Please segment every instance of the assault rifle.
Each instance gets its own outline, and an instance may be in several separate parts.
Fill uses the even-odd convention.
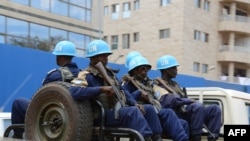
[[[161,104],[155,99],[154,98],[152,95],[148,94],[146,93],[148,92],[146,92],[140,88],[132,77],[128,75],[127,74],[124,78],[124,80],[129,81],[139,90],[141,91],[142,95],[143,95],[148,98],[149,104],[150,102],[153,106],[154,104],[155,110],[156,108],[157,114],[161,109]]]
[[[119,110],[121,107],[125,107],[125,99],[126,99],[124,94],[121,90],[120,92],[119,86],[115,85],[115,84],[112,79],[110,79],[106,70],[101,62],[98,62],[95,66],[96,68],[108,84],[108,85],[112,86],[113,90],[115,93],[117,100],[118,100],[116,104],[115,105],[115,118],[118,119],[118,116]]]

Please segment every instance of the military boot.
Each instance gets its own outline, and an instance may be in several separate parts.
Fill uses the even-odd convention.
[[[14,134],[12,137],[12,138],[19,139],[23,139],[23,136],[21,135]]]
[[[152,141],[151,137],[144,137],[145,141]]]
[[[196,136],[192,136],[190,139],[190,141],[201,141],[201,136],[199,135],[194,135]]]
[[[209,137],[208,141],[216,141],[218,139],[210,138]]]
[[[161,135],[153,135],[152,137],[152,141],[162,141],[162,139]]]

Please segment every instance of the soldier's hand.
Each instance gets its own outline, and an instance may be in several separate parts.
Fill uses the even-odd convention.
[[[141,97],[142,97],[147,101],[149,101],[149,95],[143,91],[141,91]]]
[[[136,107],[140,109],[139,110],[142,112],[143,116],[145,114],[145,110],[143,105],[139,104],[135,104]]]
[[[113,96],[114,95],[114,91],[112,87],[113,86],[103,86],[101,87],[100,87],[102,92],[109,96]]]

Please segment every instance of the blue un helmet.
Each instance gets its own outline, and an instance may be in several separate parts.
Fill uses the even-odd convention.
[[[112,52],[109,46],[105,41],[101,40],[94,40],[92,41],[91,41],[88,45],[86,49],[86,57],[89,58],[97,55],[104,54],[112,54]]]
[[[133,57],[129,63],[128,66],[129,71],[128,69],[129,72],[137,67],[144,65],[148,66],[151,70],[151,67],[153,66],[151,66],[146,58],[142,56],[135,56],[137,57]]]
[[[175,66],[179,66],[178,62],[177,61],[173,56],[169,55],[165,55],[161,57],[157,60],[157,66],[156,66],[158,70],[165,69],[167,69]]]
[[[61,41],[57,43],[52,53],[52,54],[57,55],[73,56],[76,56],[76,48],[74,44],[72,42],[68,41]]]
[[[126,57],[125,67],[128,68],[129,68],[129,63],[132,58],[136,56],[141,56],[141,54],[140,53],[136,51],[131,51],[133,52],[128,53]]]

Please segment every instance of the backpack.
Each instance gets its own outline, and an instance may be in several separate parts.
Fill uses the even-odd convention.
[[[74,75],[72,73],[69,69],[68,67],[60,67],[59,70],[61,73],[63,83],[64,82],[70,82],[74,79]]]

